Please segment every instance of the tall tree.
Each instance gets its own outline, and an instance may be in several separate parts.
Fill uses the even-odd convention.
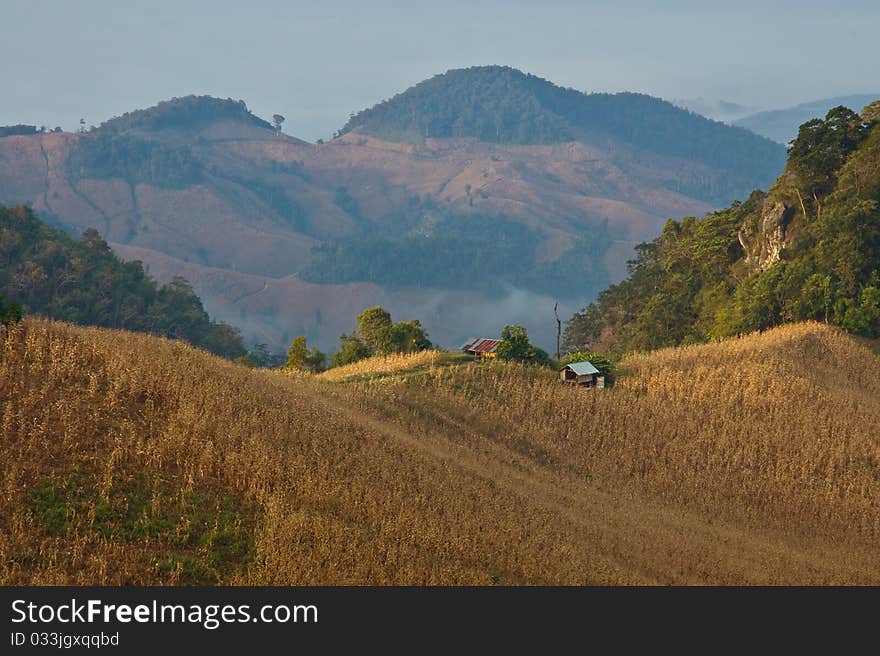
[[[288,351],[288,360],[286,364],[287,368],[311,372],[315,372],[322,371],[326,366],[326,355],[320,351],[317,347],[307,348],[307,336],[298,336],[293,341]]]
[[[21,304],[14,302],[4,302],[2,294],[0,294],[0,324],[6,327],[21,320],[23,315],[23,310]]]
[[[389,353],[394,351],[393,335],[391,333],[392,322],[390,313],[378,305],[364,310],[357,317],[359,337],[371,352],[380,354]]]
[[[544,364],[549,364],[549,355],[541,349],[532,345],[529,340],[527,330],[521,325],[505,325],[501,334],[501,341],[496,351],[497,357],[501,359]]]
[[[277,134],[281,134],[281,127],[284,121],[286,120],[284,116],[279,114],[274,114],[272,118],[273,125]]]

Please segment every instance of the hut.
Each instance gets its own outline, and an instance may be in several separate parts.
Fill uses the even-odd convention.
[[[591,362],[587,361],[568,364],[560,370],[561,381],[571,384],[586,388],[605,388],[605,377]]]
[[[485,338],[473,338],[460,347],[462,351],[478,358],[494,358],[497,354],[497,349],[501,342],[499,339]]]

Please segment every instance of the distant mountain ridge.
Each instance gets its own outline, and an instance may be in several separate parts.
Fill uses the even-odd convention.
[[[28,203],[43,218],[76,234],[93,226],[122,257],[141,260],[161,282],[185,274],[213,317],[241,327],[247,338],[282,348],[298,333],[329,351],[362,308],[380,303],[397,316],[422,319],[436,344],[456,344],[471,334],[496,333],[506,323],[526,324],[539,344],[549,345],[555,327],[542,319],[561,300],[560,311],[570,311],[623,275],[634,244],[654,237],[668,218],[703,213],[775,178],[773,163],[784,148],[741,130],[703,119],[659,100],[637,94],[582,94],[505,67],[486,67],[450,73],[473,108],[448,136],[375,137],[360,114],[332,142],[311,144],[279,132],[238,101],[191,95],[125,114],[85,133],[27,132],[0,138],[0,203]],[[434,117],[460,112],[462,100],[417,110],[415,125],[433,125]],[[499,93],[482,94],[483,84]]]
[[[226,120],[272,130],[272,125],[250,112],[243,100],[221,99],[205,95],[199,96],[193,95],[159,102],[156,106],[145,109],[135,110],[110,119],[100,126],[100,130],[118,132],[138,130],[147,131],[154,131],[166,129],[190,129],[202,127],[206,124],[220,120]]]
[[[609,139],[665,156],[686,158],[713,167],[724,167],[736,180],[725,193],[741,195],[765,182],[783,168],[785,153],[777,145],[748,131],[734,128],[682,109],[658,98],[636,93],[586,93],[557,86],[543,79],[506,66],[484,66],[452,70],[420,83],[384,102],[355,114],[338,133],[343,135],[355,130],[384,139],[410,141],[416,139],[470,137],[493,143],[529,145],[579,141],[590,143]]]
[[[759,112],[734,121],[733,125],[747,129],[780,143],[787,144],[797,136],[798,127],[807,121],[816,118],[824,118],[827,112],[834,107],[841,105],[857,112],[874,100],[880,99],[880,93],[873,94],[855,94],[812,101],[800,104],[793,107]]]
[[[708,100],[701,97],[696,98],[676,99],[671,102],[677,106],[684,108],[713,120],[730,123],[744,117],[755,113],[757,109],[737,103],[723,100]]]

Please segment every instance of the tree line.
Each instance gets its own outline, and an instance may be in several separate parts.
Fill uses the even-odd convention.
[[[834,324],[853,334],[871,338],[880,337],[880,103],[874,103],[858,114],[844,107],[833,108],[824,118],[805,122],[791,146],[786,170],[768,192],[755,191],[748,199],[700,219],[670,220],[656,240],[638,246],[626,280],[603,291],[595,302],[574,315],[566,325],[565,344],[570,349],[596,347],[614,352],[641,351],[746,333],[790,322],[813,320]],[[784,208],[786,238],[778,261],[762,268],[755,266],[755,254],[767,236],[762,231],[762,216],[768,210]]]
[[[28,206],[7,207],[0,204],[0,294],[19,303],[25,312],[79,324],[139,331],[182,340],[225,357],[239,357],[246,353],[240,331],[226,324],[212,321],[187,281],[179,277],[161,286],[147,274],[140,261],[122,262],[112,251],[96,230],[88,228],[79,240],[42,222]]]

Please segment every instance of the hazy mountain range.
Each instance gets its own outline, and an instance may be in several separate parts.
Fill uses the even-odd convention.
[[[823,118],[829,110],[836,106],[843,105],[857,112],[871,102],[880,98],[880,93],[872,94],[859,94],[829,98],[804,103],[788,108],[760,112],[734,120],[733,124],[747,129],[780,143],[786,144],[796,137],[800,125],[814,118]]]
[[[551,306],[559,298],[567,315],[623,276],[634,245],[654,237],[668,218],[702,214],[772,182],[784,166],[785,148],[746,130],[706,119],[661,100],[638,94],[584,94],[505,67],[480,67],[441,74],[352,117],[331,142],[311,144],[287,135],[249,112],[243,102],[205,97],[179,98],[111,120],[93,131],[77,133],[13,130],[0,140],[0,203],[30,203],[42,218],[76,232],[94,226],[125,259],[141,259],[161,281],[180,274],[190,280],[213,316],[240,326],[249,338],[280,348],[294,335],[305,334],[325,348],[332,348],[362,307],[382,303],[398,318],[421,318],[435,341],[447,345],[477,333],[496,333],[506,323],[523,322],[545,346],[555,330]]]
[[[699,97],[686,99],[677,99],[673,101],[674,104],[711,119],[728,123],[744,118],[755,113],[758,110],[754,107],[724,100],[712,100]]]

